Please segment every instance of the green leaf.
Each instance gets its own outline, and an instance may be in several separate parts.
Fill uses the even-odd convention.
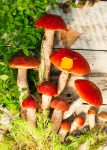
[[[9,77],[6,75],[2,75],[1,74],[0,79],[6,81]]]
[[[23,49],[23,53],[28,56],[29,56],[29,52],[28,49]]]
[[[0,65],[3,65],[4,67],[5,63],[4,62],[0,62]]]
[[[3,8],[5,11],[8,11],[9,9],[8,5],[4,5]]]

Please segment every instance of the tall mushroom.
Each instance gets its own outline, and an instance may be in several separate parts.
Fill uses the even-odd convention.
[[[27,98],[23,100],[22,105],[23,107],[27,109],[27,120],[29,123],[30,124],[34,127],[35,127],[35,117],[36,109],[37,105],[33,97],[32,96],[28,96]]]
[[[52,51],[53,44],[55,31],[63,30],[67,30],[66,24],[65,23],[61,17],[57,15],[51,14],[46,14],[44,15],[36,21],[34,25],[37,27],[42,28],[46,29],[45,30],[45,33],[42,44],[41,51],[41,63],[39,69],[39,81],[40,83],[46,81],[47,79],[47,82],[49,78],[49,74],[51,63],[49,57],[51,55]]]
[[[65,138],[71,127],[71,123],[66,121],[62,122],[60,129],[58,133],[60,137],[62,143],[63,141],[64,143]]]
[[[71,134],[77,130],[78,128],[83,126],[84,124],[84,118],[81,116],[77,116],[74,120],[71,126],[70,131]]]
[[[92,129],[95,125],[95,117],[97,113],[97,109],[95,107],[91,107],[88,111],[87,116],[88,117],[88,121],[90,129]]]
[[[59,78],[58,85],[58,94],[59,96],[64,89],[68,78],[69,73],[78,74],[89,74],[90,72],[90,68],[88,63],[84,57],[80,54],[76,52],[71,50],[72,49],[66,48],[62,48],[60,49],[55,51],[51,54],[50,59],[51,63],[55,65],[56,67],[62,71]]]
[[[50,106],[51,108],[55,108],[54,109],[51,119],[52,124],[53,122],[54,127],[54,131],[57,132],[59,130],[62,120],[63,116],[63,112],[68,110],[69,108],[69,103],[65,100],[61,98],[56,98],[51,102]]]
[[[57,90],[56,86],[52,83],[48,81],[47,81],[43,83],[39,86],[38,86],[37,90],[39,94],[40,92],[42,95],[42,104],[41,108],[43,109],[47,109],[49,106],[52,99],[52,95],[53,96],[57,95]]]
[[[81,107],[81,106],[83,102],[99,107],[97,106],[101,106],[103,102],[102,95],[100,89],[92,82],[88,80],[82,79],[77,79],[79,80],[75,80],[75,85],[78,92],[80,98],[79,98],[70,105],[69,110],[64,113],[63,118],[64,119],[68,118],[70,116],[74,113],[77,108],[78,106],[78,108]]]
[[[18,88],[19,86],[20,98],[19,96],[20,106],[22,106],[22,103],[23,97],[26,93],[27,95],[29,94],[29,90],[27,78],[27,70],[30,69],[36,68],[39,67],[40,62],[34,57],[32,56],[27,56],[20,54],[22,55],[19,55],[12,57],[10,61],[9,62],[9,66],[12,68],[16,68],[18,69],[17,84]]]

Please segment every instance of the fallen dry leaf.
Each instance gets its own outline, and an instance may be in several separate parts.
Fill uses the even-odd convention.
[[[60,43],[61,45],[61,42],[64,46],[65,47],[71,47],[71,45],[73,45],[79,37],[81,34],[80,33],[76,31],[71,28],[68,28],[68,31],[60,31],[59,35],[58,36]]]

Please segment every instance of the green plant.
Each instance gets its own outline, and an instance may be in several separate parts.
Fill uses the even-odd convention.
[[[69,136],[67,137],[67,141],[70,143],[69,146],[71,150],[78,150],[79,146],[84,143],[86,144],[87,148],[87,150],[92,150],[90,149],[96,150],[101,146],[103,146],[107,137],[107,133],[105,132],[103,127],[97,126],[95,127],[91,130],[88,129],[84,131],[86,132],[81,131],[83,132],[82,133],[78,135]]]
[[[32,53],[37,57],[39,57],[40,46],[42,37],[42,30],[34,27],[34,23],[46,10],[46,6],[48,2],[47,0],[40,0],[42,1],[36,0],[1,0],[0,3],[0,54],[0,104],[6,105],[7,108],[12,110],[19,109],[18,99],[19,95],[18,89],[16,85],[16,83],[17,71],[10,68],[9,69],[8,63],[9,59],[14,55],[18,53],[23,53],[26,55],[30,55],[28,54]],[[38,74],[35,71],[28,71],[28,77],[30,73],[30,82],[34,82],[38,81],[37,76],[34,79],[34,75]]]
[[[85,142],[88,146],[87,145],[88,150],[92,150],[90,149],[96,150],[101,146],[103,146],[107,136],[106,132],[103,129],[103,127],[97,126],[90,131],[89,129],[84,129],[81,133],[76,133],[73,135],[69,135],[65,142],[65,143],[62,144],[60,141],[60,137],[55,133],[53,131],[53,126],[50,122],[49,116],[48,118],[49,112],[45,110],[41,113],[36,113],[36,128],[31,127],[26,121],[18,117],[18,118],[12,120],[10,124],[7,128],[3,127],[1,128],[5,130],[4,137],[0,143],[0,146],[8,147],[8,148],[12,149],[13,146],[14,148],[14,150],[18,150],[20,148],[21,150],[25,150],[29,149],[34,150],[50,150],[50,148],[53,150],[59,150],[57,149],[64,150],[78,150],[78,148],[81,144]]]

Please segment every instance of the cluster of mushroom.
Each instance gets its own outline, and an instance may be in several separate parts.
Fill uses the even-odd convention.
[[[66,120],[64,120],[71,116],[72,116],[76,109],[80,107],[84,101],[91,105],[98,107],[102,105],[102,95],[100,89],[92,82],[88,80],[82,79],[75,80],[75,86],[77,91],[80,98],[70,104],[64,99],[59,96],[61,94],[65,87],[69,73],[74,74],[89,74],[90,72],[90,67],[86,59],[80,54],[68,48],[60,48],[53,52],[52,51],[53,44],[55,31],[63,30],[67,31],[67,27],[65,23],[61,17],[56,15],[49,14],[45,14],[47,15],[42,16],[35,24],[36,27],[45,28],[45,33],[41,49],[41,63],[37,59],[32,56],[29,56],[19,55],[12,58],[9,63],[10,67],[14,68],[18,68],[18,73],[17,84],[19,88],[20,93],[20,97],[19,97],[21,109],[26,109],[27,113],[27,119],[30,124],[35,127],[35,116],[37,104],[34,97],[31,96],[29,90],[27,79],[27,69],[31,69],[39,67],[39,85],[37,89],[38,93],[42,94],[41,106],[40,106],[42,110],[47,109],[52,113],[51,118],[51,123],[52,121],[54,127],[54,131],[60,135],[61,137],[61,141],[63,142],[65,138],[67,133],[70,132],[71,134],[79,128],[80,128],[84,125],[85,119],[81,116],[77,116],[72,123]],[[52,83],[49,80],[49,75],[50,71],[51,63],[60,70],[61,70],[61,72],[58,83],[58,87],[57,87]],[[96,124],[91,122],[95,122],[95,117],[96,111],[92,110],[89,110],[88,112],[90,129],[91,127],[92,129],[95,125]],[[27,98],[23,100],[24,93],[25,94],[27,94]]]
[[[58,133],[61,137],[61,141],[63,142],[68,132],[71,134],[80,128],[80,129],[86,125],[89,125],[91,130],[95,125],[97,123],[95,122],[97,113],[97,109],[95,108],[102,105],[102,95],[100,89],[92,82],[88,80],[82,79],[79,79],[75,80],[75,86],[77,91],[80,98],[77,99],[77,100],[70,104],[65,99],[58,97],[54,97],[52,101],[52,96],[58,95],[57,94],[57,89],[54,84],[49,82],[50,81],[43,82],[39,87],[38,85],[37,91],[42,94],[42,101],[41,105],[42,109],[47,109],[52,108],[53,110],[53,112],[51,116],[51,121],[53,124],[54,128],[54,132]],[[92,107],[90,105],[90,108],[87,113],[87,123],[85,123],[85,119],[83,116],[79,115],[74,118],[73,122],[70,122],[69,117],[73,115],[77,108],[81,107],[81,106],[83,102],[84,102],[96,107]],[[101,120],[105,120],[103,118],[105,113],[103,112],[102,116],[101,113],[97,117]],[[107,121],[107,118],[106,117],[105,121]]]

